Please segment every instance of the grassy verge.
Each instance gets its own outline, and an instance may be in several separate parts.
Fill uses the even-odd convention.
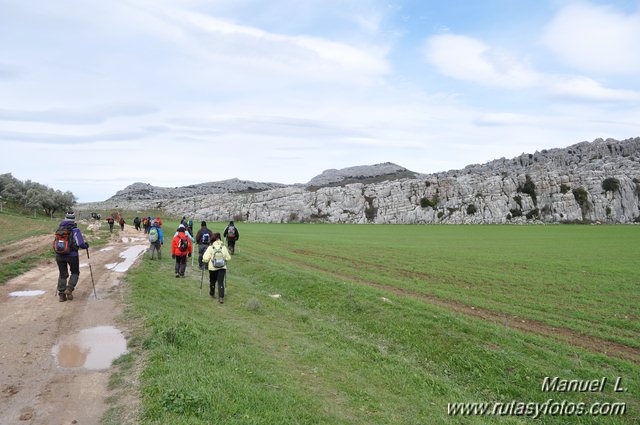
[[[128,319],[142,324],[131,362],[145,358],[138,385],[142,401],[140,423],[319,424],[528,423],[523,416],[448,417],[446,404],[456,402],[545,402],[550,399],[567,403],[626,402],[625,416],[542,416],[541,423],[622,424],[639,422],[640,365],[468,315],[360,283],[364,280],[428,292],[459,301],[565,324],[589,333],[588,325],[615,311],[637,314],[638,287],[628,286],[638,273],[633,266],[635,228],[601,227],[552,227],[559,233],[548,233],[548,227],[428,226],[386,226],[242,225],[238,252],[231,263],[225,305],[208,298],[206,276],[202,296],[199,291],[200,273],[191,269],[186,279],[175,279],[167,248],[163,261],[145,261],[128,275],[131,291]],[[546,393],[540,387],[546,376],[593,380],[606,377],[609,383],[603,392]],[[639,335],[635,326],[624,320],[610,320],[603,328],[625,342]],[[552,283],[569,282],[574,292],[594,291],[594,300],[587,296],[546,295],[548,278]],[[620,376],[627,392],[613,393],[612,382]],[[591,271],[598,285],[583,276],[584,268]],[[403,244],[390,244],[400,231]],[[523,264],[537,271],[521,273]],[[321,273],[320,266],[340,273]],[[416,273],[434,278],[413,279]],[[619,243],[632,253],[617,248]]]

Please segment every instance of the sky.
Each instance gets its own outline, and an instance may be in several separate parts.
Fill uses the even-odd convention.
[[[76,194],[79,202],[101,201],[135,181],[170,187],[236,178],[264,182],[305,183],[326,169],[392,162],[417,172],[432,173],[601,138],[623,139],[640,136],[640,0],[615,1],[527,0],[207,0],[55,0],[0,0],[0,172]]]

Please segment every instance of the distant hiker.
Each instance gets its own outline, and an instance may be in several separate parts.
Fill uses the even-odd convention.
[[[190,233],[191,234],[193,235],[194,234],[193,231],[193,221],[191,218],[188,223],[188,226],[187,226]]]
[[[186,229],[188,224],[187,222],[186,217],[187,216],[183,216],[180,224],[182,224]]]
[[[150,253],[150,259],[153,260],[154,255],[154,251],[157,251],[158,260],[161,260],[161,248],[163,245],[163,234],[161,229],[155,221],[154,221],[149,231]]]
[[[191,257],[193,250],[193,246],[191,238],[187,236],[185,226],[180,225],[177,232],[172,241],[172,258],[176,260],[175,269],[176,278],[185,277],[186,264],[187,262],[187,257]]]
[[[122,231],[124,231],[125,221],[123,217],[121,216],[119,220],[119,224]]]
[[[201,221],[201,228],[196,235],[196,241],[199,247],[199,252],[198,263],[201,270],[205,268],[205,263],[203,263],[203,255],[204,253],[211,243],[213,239],[213,232],[207,228],[206,221]]]
[[[75,213],[71,211],[66,213],[65,220],[61,221],[58,228],[55,233],[54,244],[54,250],[59,271],[57,290],[60,302],[73,300],[73,292],[78,282],[80,271],[78,249],[88,249],[89,245],[84,239],[80,229],[76,226],[75,219]],[[67,277],[69,280],[67,284]]]
[[[211,246],[208,247],[203,256],[203,263],[208,264],[210,288],[209,294],[213,298],[215,298],[215,294],[216,282],[218,285],[218,299],[219,303],[223,304],[227,266],[227,262],[231,259],[229,252],[222,242],[220,233],[215,232],[212,237],[213,241]]]
[[[143,223],[144,233],[147,234],[148,234],[151,227],[151,217],[147,217],[143,218]]]
[[[107,218],[107,222],[109,225],[110,232],[112,233],[114,224],[115,222],[112,216],[110,216]]]
[[[228,244],[230,254],[233,255],[235,250],[235,244],[239,239],[239,231],[235,226],[233,221],[230,221],[225,229],[223,234],[227,241],[227,246]]]
[[[161,228],[163,224],[163,222],[161,218],[160,217],[156,217],[152,219],[157,223],[157,224],[159,228]]]
[[[136,231],[140,231],[141,227],[141,221],[140,217],[136,216],[133,221]]]

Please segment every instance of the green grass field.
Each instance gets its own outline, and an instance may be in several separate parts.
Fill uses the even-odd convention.
[[[239,224],[241,237],[230,265],[225,305],[220,305],[208,296],[206,279],[199,294],[200,272],[190,268],[186,279],[175,279],[168,243],[177,223],[165,223],[165,257],[161,262],[146,260],[128,276],[130,294],[124,321],[138,324],[130,341],[131,354],[126,356],[112,378],[113,388],[128,392],[127,378],[134,363],[143,365],[139,378],[142,423],[224,424],[355,424],[532,423],[526,416],[448,416],[448,403],[464,402],[581,403],[625,403],[625,415],[611,416],[541,415],[534,423],[629,424],[640,422],[640,268],[636,265],[640,252],[640,226],[473,226],[293,225]],[[592,380],[608,378],[604,392],[542,392],[541,385],[545,377]],[[126,408],[116,394],[104,423],[118,423]],[[613,381],[619,377],[627,392],[613,392]],[[224,223],[209,227],[221,232]]]

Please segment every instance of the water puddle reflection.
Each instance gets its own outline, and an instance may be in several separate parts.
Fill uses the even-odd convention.
[[[41,290],[32,290],[28,291],[17,291],[9,293],[10,296],[17,297],[29,297],[42,295],[46,293],[45,291]]]
[[[113,250],[113,247],[106,247],[102,249],[100,249],[100,252],[110,251]]]
[[[52,353],[59,367],[68,368],[84,368],[94,370],[109,368],[113,360],[126,353],[126,341],[123,335],[117,328],[110,326],[100,326],[86,329],[66,337],[58,344],[52,348]]]
[[[115,263],[105,264],[105,267],[110,270],[118,272],[126,272],[131,266],[139,255],[145,251],[148,247],[145,245],[137,245],[129,248],[118,255],[125,260],[119,263]]]

